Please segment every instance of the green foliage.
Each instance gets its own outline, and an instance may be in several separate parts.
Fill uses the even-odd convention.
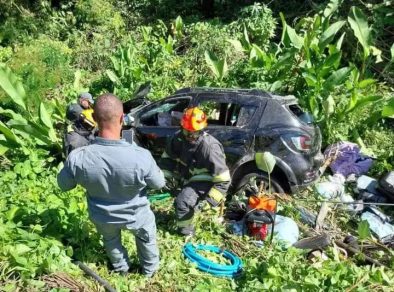
[[[298,96],[302,106],[312,113],[322,128],[325,141],[329,143],[338,139],[344,139],[352,134],[345,131],[339,134],[334,126],[343,123],[346,119],[352,121],[366,108],[377,112],[381,105],[387,99],[378,93],[372,94],[376,80],[369,78],[364,79],[366,62],[375,54],[379,58],[378,49],[371,46],[371,40],[370,29],[365,17],[360,10],[352,7],[348,21],[358,40],[367,48],[361,58],[362,66],[360,70],[352,63],[344,64],[341,48],[345,33],[340,34],[347,24],[344,20],[331,21],[335,18],[335,13],[340,5],[338,1],[331,1],[327,7],[312,17],[300,19],[294,28],[287,24],[284,15],[281,13],[282,27],[281,43],[276,47],[265,49],[252,42],[249,37],[249,32],[245,29],[244,34],[239,41],[233,40],[231,42],[235,49],[241,48],[249,54],[250,73],[249,82],[266,90],[290,92]],[[354,131],[355,123],[351,125]],[[364,122],[369,122],[365,117]]]
[[[26,95],[24,88],[18,77],[12,73],[10,69],[3,64],[0,69],[0,87],[10,96],[13,103],[21,107],[21,110],[14,111],[12,108],[5,108],[0,107],[0,112],[2,116],[7,117],[7,123],[0,122],[0,143],[2,147],[1,153],[5,153],[9,149],[16,149],[21,148],[25,152],[29,152],[28,147],[32,145],[41,146],[48,150],[54,149],[59,153],[61,149],[60,143],[53,127],[53,122],[43,101],[41,101],[37,109],[26,107],[25,101]]]
[[[56,184],[56,169],[43,171],[33,179],[28,176],[22,178],[14,171],[5,171],[0,180],[1,187],[0,216],[0,263],[7,263],[0,274],[0,281],[4,281],[7,275],[21,279],[17,286],[28,285],[31,279],[37,279],[37,276],[58,271],[68,272],[78,281],[82,281],[83,276],[71,262],[71,258],[82,260],[119,291],[140,290],[146,289],[150,291],[180,290],[193,291],[199,290],[218,291],[282,290],[287,289],[318,291],[323,287],[329,287],[334,291],[343,291],[358,283],[360,289],[371,287],[388,288],[391,284],[392,270],[365,266],[357,266],[349,260],[341,259],[336,253],[335,247],[327,250],[330,260],[313,263],[306,261],[304,251],[292,248],[284,250],[280,244],[275,242],[270,246],[259,248],[250,242],[249,238],[230,235],[223,236],[225,228],[215,222],[212,214],[203,212],[196,218],[197,230],[196,237],[192,239],[192,243],[213,244],[235,251],[243,260],[244,272],[242,276],[236,279],[217,278],[197,270],[195,266],[185,259],[181,252],[185,240],[174,232],[176,226],[173,207],[173,200],[153,202],[158,230],[158,239],[161,255],[161,268],[154,278],[147,280],[142,276],[133,274],[123,277],[110,272],[106,266],[106,260],[104,250],[93,225],[89,222],[83,190],[79,188],[67,193],[61,193]],[[137,261],[136,249],[133,237],[130,233],[124,232],[123,242],[128,251],[132,262]],[[214,260],[223,260],[218,258],[214,256]]]
[[[215,224],[205,212],[197,221],[198,229],[194,242],[216,244],[237,252],[244,261],[245,273],[241,278],[232,280],[216,278],[199,271],[182,257],[183,239],[174,234],[175,218],[171,200],[160,206],[155,205],[162,266],[157,276],[148,281],[136,274],[121,278],[107,270],[105,252],[98,236],[88,218],[83,191],[79,188],[63,195],[56,186],[56,170],[51,168],[60,158],[60,137],[66,104],[83,91],[89,91],[96,95],[108,91],[114,92],[125,100],[131,98],[139,85],[150,81],[153,87],[149,97],[154,100],[167,95],[182,87],[192,86],[255,87],[278,93],[294,93],[304,108],[313,113],[322,130],[325,144],[340,140],[362,141],[377,157],[371,174],[378,176],[394,166],[392,119],[394,111],[392,88],[380,81],[392,75],[394,48],[387,33],[392,22],[391,11],[387,1],[375,4],[352,3],[345,1],[271,1],[269,7],[259,4],[249,5],[227,1],[216,1],[214,14],[223,17],[200,19],[199,1],[107,1],[103,0],[47,1],[4,1],[0,14],[0,62],[7,63],[0,68],[0,165],[2,172],[0,179],[0,282],[3,290],[46,289],[38,277],[56,271],[66,271],[82,281],[82,277],[71,263],[71,257],[84,261],[120,291],[140,290],[155,291],[184,290],[188,291],[269,290],[319,291],[326,288],[333,291],[391,289],[392,271],[373,267],[357,266],[349,260],[342,259],[335,248],[328,249],[329,261],[309,263],[302,251],[291,249],[285,251],[277,244],[259,249],[246,238],[222,237],[224,226]],[[132,235],[126,233],[123,239],[133,262],[137,261],[135,244]],[[290,206],[284,205],[279,208],[297,218],[299,214]],[[278,19],[282,24],[281,35],[275,34]],[[368,230],[363,222],[359,231],[364,235]]]
[[[228,69],[227,65],[226,58],[219,60],[218,60],[216,56],[206,51],[205,54],[205,59],[211,71],[218,80],[220,84],[223,79],[227,73]]]
[[[249,35],[250,41],[254,43],[260,47],[265,49],[269,47],[270,40],[274,37],[274,33],[276,26],[276,21],[273,17],[272,12],[266,5],[262,5],[258,3],[254,3],[253,5],[243,8],[240,14],[240,18],[233,24],[238,32],[243,33],[243,29],[245,28]]]
[[[70,65],[70,57],[72,52],[63,42],[51,40],[47,37],[43,37],[33,41],[28,45],[21,46],[13,56],[12,60],[6,64],[23,80],[24,86],[30,97],[26,100],[27,107],[34,107],[38,108],[41,100],[45,98],[49,91],[56,87],[60,86],[65,83],[72,81],[72,73]]]
[[[366,239],[371,236],[369,225],[368,221],[364,220],[363,220],[359,223],[358,228],[358,237],[361,241]]]
[[[20,80],[18,80],[17,76],[12,73],[10,69],[3,64],[0,64],[1,65],[0,70],[0,85],[3,89],[11,98],[13,102],[20,106],[25,110],[26,110],[26,105],[24,100],[26,95],[25,91],[22,84]]]

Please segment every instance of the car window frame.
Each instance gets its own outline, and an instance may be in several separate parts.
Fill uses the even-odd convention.
[[[175,101],[180,100],[188,100],[189,102],[187,107],[186,108],[191,105],[192,97],[190,96],[185,96],[179,97],[171,97],[163,99],[148,105],[138,113],[136,127],[156,128],[164,127],[169,128],[179,128],[179,125],[161,126],[160,125],[152,126],[142,124],[140,120],[143,114],[153,109],[155,106],[158,107],[165,103],[168,103],[175,100]]]
[[[241,95],[234,93],[201,93],[196,96],[195,101],[195,106],[199,105],[204,101],[212,101],[216,103],[224,103],[237,104],[242,107],[246,105],[253,106],[256,108],[254,112],[250,118],[248,123],[240,127],[236,126],[226,125],[208,124],[208,128],[217,128],[222,127],[232,129],[243,129],[251,127],[255,124],[254,118],[260,111],[261,103],[262,102],[252,95]],[[253,102],[245,102],[246,97],[254,97]]]

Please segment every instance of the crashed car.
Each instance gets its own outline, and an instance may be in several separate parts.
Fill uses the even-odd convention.
[[[134,99],[124,103],[125,114],[133,120],[133,139],[142,146],[150,150],[155,158],[159,159],[164,150],[167,138],[173,135],[179,128],[183,111],[188,107],[197,106],[204,110],[208,117],[208,126],[206,131],[218,139],[223,145],[232,178],[232,192],[242,191],[247,195],[258,193],[262,181],[266,190],[270,179],[272,192],[294,192],[310,184],[319,178],[319,169],[323,161],[323,156],[321,152],[321,136],[319,128],[315,125],[310,115],[302,110],[294,96],[279,96],[264,91],[253,89],[189,88],[185,88],[177,91],[172,95],[156,102],[150,103],[143,98]],[[268,151],[275,157],[276,163],[273,172],[269,175],[256,162],[257,155]]]

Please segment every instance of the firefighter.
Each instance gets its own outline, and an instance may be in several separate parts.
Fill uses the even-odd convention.
[[[175,178],[180,184],[181,190],[176,197],[175,202],[178,232],[182,235],[194,235],[195,229],[192,222],[196,206],[201,202],[206,201],[212,207],[216,207],[223,202],[230,184],[230,174],[225,159],[225,155],[221,143],[203,130],[207,127],[207,118],[203,111],[196,107],[186,109],[182,117],[181,124],[181,129],[169,140],[165,151],[162,156],[161,162],[161,166],[164,171],[167,181]]]
[[[79,97],[78,103],[73,104],[69,105],[67,109],[66,116],[68,121],[72,123],[67,126],[65,135],[64,136],[64,151],[66,156],[73,150],[80,147],[84,146],[89,145],[91,141],[95,139],[96,124],[93,118],[93,108],[94,101],[90,93],[81,93]]]

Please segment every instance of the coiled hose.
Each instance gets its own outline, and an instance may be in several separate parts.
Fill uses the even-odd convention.
[[[195,245],[188,243],[184,246],[183,251],[184,255],[191,261],[197,264],[197,268],[205,272],[207,272],[215,276],[224,277],[230,277],[232,278],[239,275],[242,270],[242,262],[239,257],[230,252],[226,250],[223,250],[216,246],[210,245],[203,245],[201,244]],[[229,265],[220,264],[213,262],[197,253],[198,250],[202,250],[214,252],[218,254],[222,254],[224,258],[230,260],[231,264]]]

